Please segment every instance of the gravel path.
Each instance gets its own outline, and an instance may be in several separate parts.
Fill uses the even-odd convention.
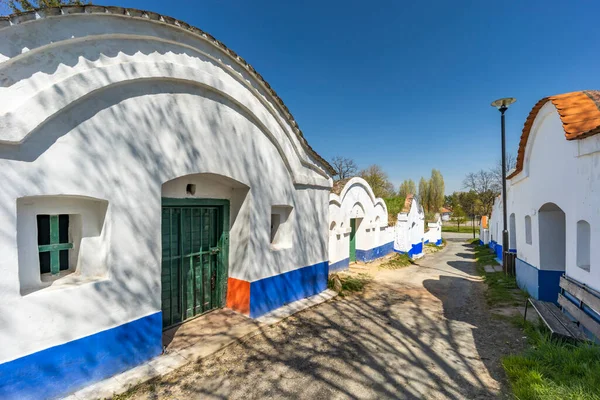
[[[491,317],[484,300],[484,285],[476,274],[471,248],[460,242],[450,241],[446,249],[420,260],[417,265],[394,271],[381,270],[363,294],[335,299],[290,318],[241,343],[231,346],[200,362],[187,366],[135,391],[131,398],[156,399],[250,399],[274,398],[307,399],[365,399],[388,398],[413,399],[488,399],[508,396],[500,359],[503,355],[521,350],[523,343],[519,331],[506,322]]]

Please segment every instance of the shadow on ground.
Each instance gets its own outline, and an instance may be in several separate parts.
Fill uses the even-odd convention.
[[[232,346],[210,357],[188,366],[139,389],[131,395],[141,398],[276,398],[371,398],[434,399],[497,398],[502,396],[504,377],[499,358],[517,348],[510,343],[519,332],[505,322],[491,319],[483,298],[484,285],[476,274],[470,248],[461,243],[451,243],[448,249],[421,261],[418,265],[395,271],[382,271],[364,294],[335,300],[301,313],[263,331],[259,335]]]

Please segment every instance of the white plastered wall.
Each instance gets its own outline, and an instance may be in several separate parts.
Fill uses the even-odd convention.
[[[331,181],[321,164],[314,161],[278,102],[241,62],[214,45],[213,41],[180,28],[144,18],[103,14],[75,14],[41,19],[0,29],[0,249],[0,344],[0,363],[129,322],[160,310],[161,196],[185,197],[185,184],[195,182],[199,187],[194,197],[217,197],[231,200],[230,277],[252,281],[328,260],[327,202]],[[81,249],[79,258],[104,251],[103,274],[94,274],[71,285],[56,284],[25,294],[19,268],[33,268],[19,256],[19,236],[28,232],[19,230],[17,205],[35,196],[60,196],[95,198],[109,203],[99,242]],[[293,207],[295,216],[291,248],[275,250],[269,246],[271,206],[286,205]],[[47,212],[62,212],[59,206]]]
[[[441,239],[442,220],[439,214],[436,214],[436,220],[433,222],[428,222],[428,231],[424,233],[424,240],[430,243],[434,244]]]
[[[416,199],[414,197],[411,201],[410,211],[406,212],[402,212],[398,214],[397,221],[395,228],[395,232],[394,249],[403,252],[407,252],[411,249],[413,245],[423,242],[425,236],[424,231],[425,217],[423,209]]]
[[[514,212],[516,217],[517,247],[518,257],[537,268],[540,268],[539,231],[539,210],[545,203],[554,203],[565,212],[566,242],[566,274],[571,277],[600,291],[600,247],[592,245],[590,257],[591,263],[589,272],[576,265],[577,238],[577,221],[584,220],[590,224],[591,242],[596,244],[600,237],[600,214],[597,207],[600,202],[600,136],[596,135],[581,140],[567,141],[559,115],[552,103],[548,102],[540,110],[533,124],[525,152],[524,170],[511,179],[508,193],[508,215]],[[532,230],[532,245],[525,242],[525,215],[531,216]]]
[[[388,226],[388,216],[387,207],[383,199],[376,198],[371,188],[364,179],[356,177],[351,179],[347,182],[339,196],[334,193],[329,194],[329,226],[335,228],[329,232],[329,258],[330,264],[349,258],[350,218],[360,219],[357,223],[356,250],[368,250],[393,242],[393,229]]]
[[[502,196],[497,196],[494,201],[492,208],[492,213],[490,217],[489,224],[489,240],[497,243],[502,245],[503,218]]]

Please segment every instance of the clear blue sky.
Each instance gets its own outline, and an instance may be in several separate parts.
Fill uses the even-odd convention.
[[[432,168],[439,168],[445,177],[447,192],[461,189],[463,176],[468,172],[493,166],[500,158],[499,114],[489,103],[498,97],[515,97],[519,100],[507,113],[508,151],[515,153],[524,121],[535,102],[544,96],[582,89],[599,89],[600,33],[598,26],[600,3],[589,0],[570,2],[550,0],[504,1],[363,1],[203,0],[115,0],[110,3],[94,3],[147,9],[183,20],[210,33],[241,55],[259,71],[277,92],[294,115],[312,147],[327,159],[337,155],[352,157],[362,168],[374,163],[382,165],[397,186],[406,178],[428,177]]]

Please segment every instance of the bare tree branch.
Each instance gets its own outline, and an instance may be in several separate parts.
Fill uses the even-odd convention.
[[[349,178],[357,175],[358,169],[357,164],[352,159],[344,157],[339,156],[335,156],[331,161],[332,166],[336,172],[335,179],[337,181]]]

